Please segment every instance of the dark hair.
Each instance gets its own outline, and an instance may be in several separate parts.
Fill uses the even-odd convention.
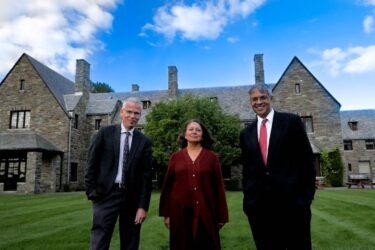
[[[180,144],[181,148],[185,148],[187,145],[187,141],[185,138],[185,133],[187,128],[190,123],[194,122],[199,124],[202,129],[202,140],[200,143],[202,147],[208,149],[212,149],[212,145],[214,144],[214,141],[210,134],[208,130],[205,126],[200,120],[196,119],[190,119],[185,122],[183,129],[180,133],[178,137],[177,143]]]

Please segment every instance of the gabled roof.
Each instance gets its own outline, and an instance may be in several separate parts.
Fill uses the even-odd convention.
[[[281,76],[274,87],[273,86],[273,91],[278,86],[281,80],[285,75],[293,64],[300,64],[308,73],[315,81],[334,101],[335,102],[341,107],[341,105],[331,94],[320,82],[308,69],[295,55]]]
[[[375,109],[369,109],[367,110],[358,110],[342,111],[340,112],[341,118],[341,126],[343,138],[344,140],[359,139],[363,140],[364,139],[375,139]],[[352,130],[349,125],[349,122],[357,122],[357,130]]]
[[[29,61],[37,72],[43,81],[47,86],[62,108],[66,111],[66,107],[64,99],[64,95],[71,94],[75,93],[75,88],[74,83],[66,78],[55,71],[46,66],[30,56],[28,54],[24,53],[21,57],[25,56]]]
[[[39,151],[60,152],[64,152],[42,136],[34,132],[30,131],[15,131],[17,132],[5,133],[0,133],[0,150],[32,150]]]

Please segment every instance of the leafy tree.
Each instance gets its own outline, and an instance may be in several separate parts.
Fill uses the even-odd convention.
[[[177,141],[178,136],[185,122],[189,119],[196,118],[202,121],[210,132],[211,136],[215,139],[215,142],[213,150],[219,155],[224,175],[229,171],[231,166],[238,164],[238,160],[240,152],[239,147],[239,140],[240,124],[239,117],[235,115],[231,115],[224,113],[217,101],[213,101],[207,98],[194,97],[190,95],[186,95],[179,99],[165,102],[160,102],[155,105],[150,113],[146,116],[147,123],[144,129],[146,134],[150,137],[153,142],[153,154],[157,167],[158,173],[165,173],[168,163],[171,154],[179,148]]]
[[[94,83],[92,81],[92,93],[103,93],[114,92],[113,88],[109,85],[106,83],[102,82],[98,82]]]
[[[339,187],[343,185],[343,163],[342,161],[340,152],[338,148],[333,149],[335,150],[329,151],[322,151],[321,154],[322,166],[323,174],[330,185],[335,187]]]

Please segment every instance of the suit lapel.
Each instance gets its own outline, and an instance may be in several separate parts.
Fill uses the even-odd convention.
[[[267,158],[272,160],[272,156],[277,147],[282,128],[282,119],[280,119],[280,115],[279,113],[275,111],[273,120],[272,124],[272,128],[270,137],[268,150],[268,154]]]
[[[133,135],[131,146],[127,162],[128,163],[126,167],[128,170],[129,166],[129,165],[134,157],[140,143],[140,135],[138,131],[136,130],[134,130]]]
[[[121,131],[121,125],[117,125],[114,130],[113,141],[114,139],[113,147],[114,145],[114,152],[115,158],[117,162],[116,167],[118,164],[119,155],[120,147]]]

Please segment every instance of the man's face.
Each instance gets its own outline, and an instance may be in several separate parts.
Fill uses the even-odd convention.
[[[250,93],[250,103],[253,110],[256,114],[262,118],[266,118],[269,113],[270,113],[271,109],[272,97],[271,97],[266,93],[268,92],[260,92],[259,90],[255,89]]]
[[[129,130],[133,128],[138,122],[140,118],[141,114],[141,107],[137,103],[131,102],[127,102],[123,108],[121,110],[120,114],[122,121],[123,124],[127,130]]]

